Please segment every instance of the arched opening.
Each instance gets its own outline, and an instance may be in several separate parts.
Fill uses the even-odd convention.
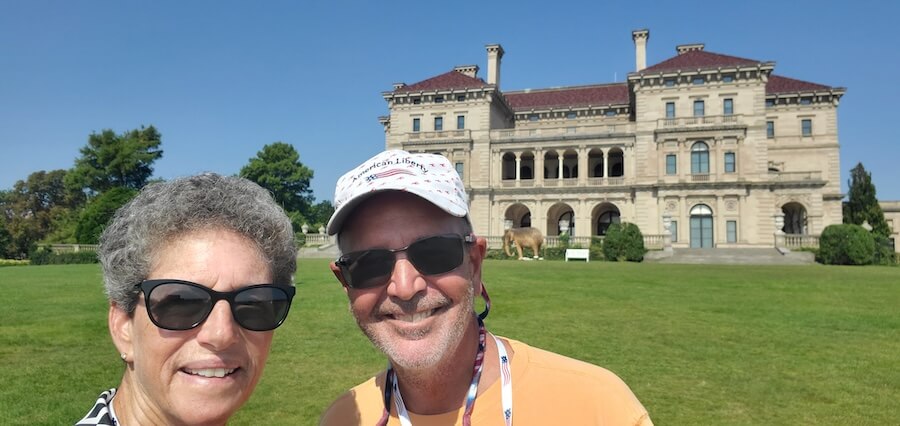
[[[784,224],[782,231],[788,234],[808,234],[808,223],[807,212],[804,206],[797,202],[789,202],[782,207],[782,211],[784,215]]]
[[[544,179],[556,179],[560,177],[559,162],[559,155],[554,151],[548,151],[544,156]]]
[[[693,144],[691,150],[691,174],[709,174],[709,146],[704,142],[700,141]]]
[[[608,158],[609,166],[609,177],[619,177],[624,176],[624,154],[622,150],[618,148],[614,148],[609,151],[609,160]]]
[[[594,208],[592,213],[595,235],[605,236],[608,229],[611,224],[621,222],[621,215],[619,209],[614,204],[606,202],[600,204]]]
[[[508,207],[504,215],[505,220],[511,221],[511,227],[531,227],[531,214],[529,209],[524,205],[519,202]]]
[[[588,176],[597,178],[605,176],[604,169],[604,159],[602,150],[598,149],[591,149],[588,154],[588,163],[590,175]]]
[[[698,204],[691,208],[690,213],[690,248],[711,248],[714,246],[713,231],[713,217],[711,208],[704,204]]]
[[[520,169],[520,179],[525,180],[530,180],[534,179],[534,154],[530,152],[526,152],[521,154]]]
[[[548,236],[558,236],[563,232],[562,225],[566,225],[567,229],[569,235],[575,235],[575,220],[573,208],[565,203],[556,203],[548,209],[547,214],[546,232]],[[564,220],[568,222],[561,224],[560,222]]]
[[[516,156],[512,153],[508,152],[503,154],[502,159],[502,180],[515,180],[516,176]]]
[[[578,158],[577,153],[573,150],[567,150],[563,155],[563,179],[573,179],[578,177]]]

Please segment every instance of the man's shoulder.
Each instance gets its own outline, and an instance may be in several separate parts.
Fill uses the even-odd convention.
[[[383,394],[384,372],[354,387],[338,397],[323,413],[320,419],[320,425],[370,424],[375,421],[366,422],[365,415],[374,411],[380,413],[383,408]]]

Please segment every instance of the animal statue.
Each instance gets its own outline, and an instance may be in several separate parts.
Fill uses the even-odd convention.
[[[507,256],[512,256],[510,249],[510,243],[515,243],[518,254],[518,259],[523,260],[527,259],[523,255],[523,246],[529,247],[533,250],[533,259],[543,259],[540,256],[540,251],[544,241],[544,237],[538,229],[531,227],[524,227],[520,228],[511,228],[506,231],[503,236],[503,245]]]

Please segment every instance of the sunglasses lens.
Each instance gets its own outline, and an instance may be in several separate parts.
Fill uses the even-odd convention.
[[[350,254],[346,260],[345,275],[350,278],[348,283],[351,287],[360,289],[376,287],[383,284],[387,280],[393,269],[395,259],[395,255],[391,251],[383,249],[375,249]]]
[[[184,330],[191,329],[204,320],[211,310],[212,306],[210,294],[199,288],[179,283],[164,283],[155,287],[148,296],[148,313],[155,324],[162,328],[172,330]]]
[[[236,321],[244,328],[255,331],[264,331],[271,330],[277,327],[284,321],[290,306],[290,297],[284,289],[272,286],[254,287],[239,291],[235,296],[233,308],[233,313]]]
[[[442,274],[453,270],[462,264],[463,257],[463,247],[461,238],[457,236],[434,236],[416,242],[411,245],[407,251],[409,259],[420,272],[427,275],[433,275]]]

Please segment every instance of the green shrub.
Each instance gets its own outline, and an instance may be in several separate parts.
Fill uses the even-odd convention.
[[[307,235],[301,232],[295,232],[295,243],[297,247],[301,247],[305,246],[307,237],[305,236]]]
[[[828,225],[823,231],[820,237],[818,254],[816,260],[823,264],[846,265],[863,265],[870,264],[874,261],[876,248],[875,241],[871,233],[865,230],[862,226],[851,224]]]
[[[97,244],[102,231],[118,209],[124,205],[137,195],[137,191],[131,188],[119,187],[110,189],[98,196],[87,204],[81,214],[75,229],[75,237],[78,242],[84,244]]]
[[[29,264],[29,260],[4,259],[0,259],[0,267],[11,266],[24,266]]]
[[[611,224],[607,231],[602,247],[602,251],[606,260],[641,262],[646,251],[643,242],[643,236],[637,225],[630,223],[623,223],[619,224]]]
[[[512,260],[517,259],[517,255],[511,256],[507,256],[503,249],[488,249],[485,257],[486,259],[503,260]]]
[[[891,245],[890,239],[888,237],[878,234],[873,233],[875,248],[873,259],[873,263],[879,265],[896,265],[898,260],[897,255]]]
[[[29,258],[31,265],[71,264],[83,264],[98,263],[99,261],[96,253],[91,251],[55,253],[48,247],[40,247],[30,253]]]
[[[605,258],[602,247],[603,243],[603,238],[598,236],[592,236],[590,246],[589,248],[590,258],[596,260],[604,260]]]

